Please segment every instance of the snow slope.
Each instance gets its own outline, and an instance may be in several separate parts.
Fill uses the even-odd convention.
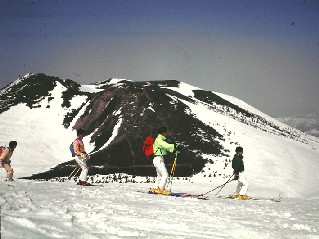
[[[167,239],[174,238],[187,239],[220,238],[229,239],[233,238],[252,239],[282,239],[286,238],[311,239],[319,238],[319,224],[318,201],[319,197],[311,199],[284,199],[280,202],[262,201],[243,201],[214,198],[212,193],[210,200],[206,201],[195,199],[170,197],[159,195],[149,195],[138,191],[146,191],[150,184],[123,184],[115,183],[92,187],[85,187],[75,186],[73,182],[42,182],[18,180],[9,184],[2,184],[0,190],[0,201],[2,209],[1,221],[3,238],[42,238],[94,238],[134,238]],[[174,191],[198,192],[200,190],[208,189],[213,185],[201,184],[187,184],[174,183]],[[225,188],[221,193],[227,193],[234,185]]]

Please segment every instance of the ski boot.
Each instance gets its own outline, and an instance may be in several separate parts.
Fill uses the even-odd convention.
[[[249,200],[249,196],[245,195],[240,195],[238,199],[241,200]]]
[[[79,183],[78,181],[77,185],[84,186],[91,186],[93,185],[87,182],[88,181],[83,181],[79,180]]]
[[[155,194],[171,195],[170,194],[172,193],[169,191],[164,188],[165,189],[158,188],[155,190]]]
[[[239,199],[240,195],[240,194],[235,193],[234,195],[231,195],[231,198],[234,199]]]

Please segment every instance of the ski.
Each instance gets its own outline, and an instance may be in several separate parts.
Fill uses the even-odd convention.
[[[104,187],[104,185],[100,184],[94,184],[86,185],[82,185],[76,184],[77,186],[82,187]]]
[[[191,194],[185,193],[172,193],[166,196],[182,197],[187,198],[195,198],[203,200],[208,200],[208,196],[204,196]],[[150,194],[152,194],[151,192]]]
[[[246,200],[255,200],[266,201],[281,202],[281,200],[280,196],[277,198],[269,198],[255,197],[251,197],[249,196]],[[233,195],[225,195],[227,196],[223,195],[225,196],[217,196],[216,198],[222,199],[237,200],[243,201],[245,200],[241,200],[237,198],[234,198]]]
[[[155,195],[169,196],[185,198],[193,198],[203,200],[209,200],[208,197],[209,196],[204,196],[192,194],[184,193],[179,193],[173,192],[170,194],[158,194],[151,192],[147,192],[139,191],[139,192]]]

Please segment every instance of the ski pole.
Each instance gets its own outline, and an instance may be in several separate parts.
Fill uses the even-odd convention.
[[[81,167],[79,165],[76,171],[73,176],[76,176],[77,174],[81,169]]]
[[[215,189],[221,188],[221,189],[228,183],[234,180],[232,177],[234,174],[232,174],[228,180],[223,184],[207,192],[203,194],[198,195],[201,196],[203,196],[211,192],[217,190]],[[220,191],[216,194],[217,195]]]
[[[68,177],[69,181],[75,171],[77,170],[78,166],[76,166],[76,168],[75,166],[73,170]]]
[[[79,165],[77,165],[73,170],[69,176],[68,179],[70,180],[71,177],[76,175],[79,171],[80,169]]]
[[[215,195],[216,197],[219,193],[225,186],[228,182],[224,184],[223,183],[222,188],[221,186],[219,190]],[[230,180],[233,181],[233,180],[234,179]],[[230,181],[229,180],[229,182],[230,182]]]
[[[171,175],[172,178],[174,176],[176,165],[176,157],[175,157],[172,167],[171,172],[170,176]]]
[[[171,172],[169,177],[167,187],[170,183],[170,186],[172,186],[172,182],[174,177],[176,167],[177,155],[178,154],[176,154],[172,167]],[[171,192],[171,187],[170,190]]]
[[[69,178],[71,178],[71,177],[76,170],[77,170],[78,166],[74,167],[73,171],[70,173]]]
[[[175,158],[173,163],[170,175],[168,181],[168,185],[173,183],[172,182],[174,176],[176,165],[176,158]]]

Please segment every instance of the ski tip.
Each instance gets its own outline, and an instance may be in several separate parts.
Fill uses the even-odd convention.
[[[222,199],[237,200],[242,201],[253,200],[264,201],[281,202],[281,198],[264,198],[260,197],[248,196],[243,199],[239,198],[240,197],[235,197],[232,195],[226,195],[222,196],[218,196],[215,198]]]

